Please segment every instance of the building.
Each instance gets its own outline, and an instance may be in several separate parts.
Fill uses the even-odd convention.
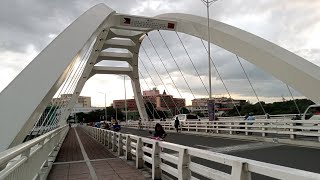
[[[83,96],[79,96],[77,99],[75,106],[75,107],[90,108],[91,106],[91,97]],[[51,102],[51,105],[58,105],[65,104],[71,99],[72,95],[73,94],[61,94],[61,96],[57,98],[53,98]]]
[[[170,116],[172,114],[168,111],[171,111],[173,115],[178,114],[180,109],[185,106],[185,99],[181,98],[175,98],[171,95],[169,95],[164,91],[161,95],[160,91],[155,88],[151,90],[143,91],[143,97],[144,103],[150,103],[154,104],[157,110],[163,111],[167,111]],[[131,113],[139,111],[138,110],[135,99],[127,99],[127,107],[128,113]],[[120,110],[125,111],[125,100],[121,99],[123,100],[114,100],[113,103],[113,107],[117,109],[122,109]]]
[[[215,105],[215,111],[217,115],[222,115],[224,112],[232,110],[234,107],[234,105],[239,106],[243,105],[246,101],[247,100],[238,100],[225,97],[220,97],[222,98],[214,98],[210,101],[213,101]],[[193,105],[185,107],[191,112],[194,113],[200,113],[204,115],[204,116],[208,116],[208,105],[209,99],[207,98],[200,98],[196,99],[194,99],[192,100],[192,104]]]

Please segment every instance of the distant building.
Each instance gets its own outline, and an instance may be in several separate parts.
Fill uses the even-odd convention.
[[[74,114],[82,112],[84,113],[88,113],[92,111],[103,109],[105,108],[95,107],[91,107],[91,97],[83,96],[79,96],[77,99],[75,104],[70,114],[70,116],[74,116]],[[50,105],[53,106],[63,107],[63,105],[66,105],[70,100],[72,96],[72,94],[61,94],[61,96],[57,98],[53,98],[51,101]],[[52,108],[53,111],[54,109],[56,114],[57,112],[58,116],[56,117],[59,117],[65,110],[65,108],[61,108],[57,109],[56,108]],[[45,111],[44,115],[40,116],[43,120],[46,116]],[[49,112],[51,112],[50,110]]]
[[[220,97],[222,98],[214,98],[210,101],[213,101],[215,105],[215,112],[219,115],[220,115],[225,112],[228,111],[232,110],[234,106],[234,103],[236,106],[240,106],[246,102],[246,100],[238,100],[225,97]],[[205,115],[203,116],[208,116],[208,109],[207,105],[209,100],[208,98],[197,98],[199,99],[194,99],[192,100],[192,104],[193,105],[185,107],[191,112],[194,113],[201,113]]]
[[[75,106],[76,107],[90,108],[91,106],[91,97],[83,96],[79,96],[77,99]],[[53,98],[51,102],[51,105],[58,105],[67,103],[71,98],[72,96],[72,94],[61,94],[61,96],[57,98]]]
[[[145,91],[143,91],[143,97],[144,103],[153,103],[155,106],[157,110],[166,111],[171,111],[174,115],[179,113],[179,109],[186,106],[185,105],[185,99],[181,98],[175,98],[171,95],[168,95],[165,91],[161,94],[155,87],[154,89]],[[135,99],[127,99],[127,110],[132,113],[138,111],[137,105],[136,104]],[[113,107],[125,111],[125,100],[121,99],[122,100],[114,100],[113,103]]]

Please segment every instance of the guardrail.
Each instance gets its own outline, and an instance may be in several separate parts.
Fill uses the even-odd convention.
[[[128,160],[134,159],[136,164],[136,168],[142,168],[146,162],[151,165],[152,173],[152,179],[160,179],[163,172],[165,172],[179,179],[189,179],[196,180],[206,178],[220,180],[251,180],[251,174],[253,173],[277,179],[304,180],[313,180],[320,179],[320,174],[305,171],[266,163],[213,152],[198,149],[166,142],[157,141],[147,138],[134,135],[121,133],[103,129],[87,126],[81,126],[94,138],[101,143],[109,147],[112,151],[117,152],[119,156],[124,156]],[[213,162],[227,166],[232,169],[229,173],[200,164],[194,161],[194,159],[198,159]]]
[[[224,134],[228,134],[243,133],[247,136],[253,134],[257,136],[265,137],[271,134],[276,135],[281,135],[281,138],[288,137],[286,138],[295,139],[299,136],[308,137],[316,137],[313,139],[307,139],[309,140],[316,141],[320,142],[320,120],[295,120],[273,119],[260,119],[252,121],[238,120],[230,120],[208,121],[193,121],[181,122],[180,130],[185,131],[190,131],[211,133]],[[160,123],[166,130],[174,130],[174,121],[149,121],[147,122],[142,122],[141,128],[153,128],[156,123]],[[126,127],[139,128],[138,122],[132,122],[124,124]]]
[[[51,168],[57,154],[60,146],[66,134],[69,129],[67,125],[51,131],[36,138],[4,151],[0,153],[0,179],[13,180],[39,179],[46,179],[47,176]]]

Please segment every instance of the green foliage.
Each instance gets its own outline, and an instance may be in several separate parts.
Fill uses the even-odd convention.
[[[153,119],[153,117],[157,119],[168,117],[168,114],[165,112],[157,110],[155,104],[150,102],[149,102],[145,103],[146,110],[149,118],[149,119]]]
[[[180,111],[182,114],[187,114],[191,112],[187,109],[188,108],[182,107]]]
[[[82,113],[84,112],[76,113],[76,117],[79,122],[85,122],[83,123],[94,122],[98,122],[102,120],[105,120],[104,115],[105,117],[105,111],[104,109],[102,110],[98,110],[92,111],[88,113]],[[110,106],[110,107],[105,108],[107,109],[107,120],[110,121],[111,121],[112,118],[116,119],[116,116],[118,120],[123,120],[125,116],[123,114],[120,110],[117,109],[117,110]]]
[[[295,105],[293,100],[288,100],[290,101],[279,102],[269,103],[261,102],[262,105],[267,113],[271,114],[298,114],[298,111]],[[240,112],[241,116],[249,113],[252,112],[256,115],[262,115],[264,114],[262,108],[261,108],[259,103],[252,104],[249,102],[247,102],[240,106],[237,107]],[[296,102],[301,112],[302,114],[308,106],[314,104],[311,100],[305,99],[296,99]],[[230,111],[226,114],[229,116],[238,116],[238,114],[235,108],[232,108],[234,109]]]
[[[196,115],[200,117],[205,117],[203,113],[199,112],[197,112]]]

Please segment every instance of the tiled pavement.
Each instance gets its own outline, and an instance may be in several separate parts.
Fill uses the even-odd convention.
[[[71,128],[67,135],[54,164],[47,179],[52,180],[85,180],[89,179],[96,180],[96,179],[103,180],[142,180],[146,179],[142,172],[138,170],[134,167],[127,164],[124,160],[117,158],[111,153],[109,152],[107,148],[97,142],[92,138],[87,135],[82,129],[77,127],[78,128]],[[86,156],[85,154],[84,156],[77,138],[77,134],[84,148]],[[92,167],[91,173],[88,167]],[[85,158],[87,155],[88,159]]]

